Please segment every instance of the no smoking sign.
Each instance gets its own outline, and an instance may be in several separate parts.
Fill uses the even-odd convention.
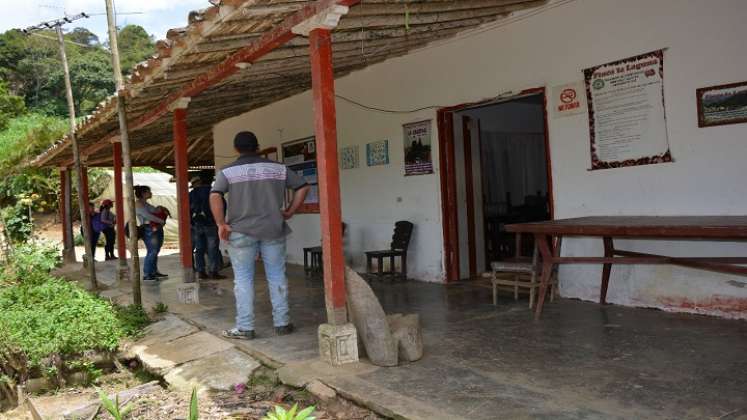
[[[583,86],[582,82],[581,82],[555,87],[553,90],[553,96],[552,105],[553,113],[556,118],[562,116],[579,114],[585,111],[585,106]]]

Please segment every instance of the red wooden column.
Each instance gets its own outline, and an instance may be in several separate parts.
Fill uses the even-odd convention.
[[[124,201],[123,197],[122,176],[122,147],[121,142],[117,141],[113,143],[113,165],[115,192],[116,233],[117,251],[119,259],[119,265],[120,269],[126,269],[127,265],[126,261],[127,253],[126,255],[125,220]]]
[[[341,211],[337,149],[336,115],[332,50],[330,29],[314,29],[309,35],[313,98],[315,117],[315,131],[316,135],[323,257],[325,296],[329,324],[340,325],[347,323],[346,298]]]
[[[173,109],[173,124],[174,152],[178,210],[178,223],[180,258],[183,272],[183,281],[189,283],[194,282],[194,277],[192,255],[191,226],[190,219],[188,181],[188,148],[186,119],[187,113],[188,98],[183,98]]]

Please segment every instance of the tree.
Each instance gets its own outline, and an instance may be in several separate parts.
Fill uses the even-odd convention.
[[[79,115],[84,115],[90,113],[97,105],[101,101],[114,92],[115,86],[112,76],[111,63],[110,56],[102,50],[97,50],[78,55],[71,60],[70,65],[71,81],[75,102]],[[59,82],[64,84],[64,79]]]
[[[3,130],[7,127],[10,120],[26,112],[26,109],[24,101],[22,97],[14,95],[10,93],[5,83],[0,80],[0,130]]]
[[[126,25],[118,32],[118,44],[120,48],[120,58],[123,72],[128,75],[136,64],[147,59],[155,53],[155,45],[152,37],[141,26],[135,25]]]
[[[66,39],[75,42],[79,44],[91,46],[96,47],[100,46],[99,37],[85,28],[79,27],[73,29],[70,33],[66,35]]]

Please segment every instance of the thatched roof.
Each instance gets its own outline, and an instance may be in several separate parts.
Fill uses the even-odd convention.
[[[133,165],[163,167],[173,166],[172,129],[171,113],[163,112],[174,96],[227,66],[238,67],[234,73],[192,96],[188,111],[189,155],[191,165],[212,165],[212,126],[223,120],[308,90],[311,84],[308,39],[298,36],[246,66],[235,64],[239,58],[280,25],[319,2],[299,0],[213,0],[214,6],[189,14],[187,27],[170,29],[165,40],[157,42],[157,55],[135,67],[125,86]],[[339,77],[393,57],[401,56],[431,43],[506,17],[512,12],[545,4],[546,0],[364,0],[353,6],[342,18],[333,35],[335,76]],[[76,129],[76,135],[89,166],[111,166],[111,141],[118,135],[117,98],[112,96],[98,106]],[[73,160],[69,139],[63,138],[32,163],[39,166],[69,166]]]

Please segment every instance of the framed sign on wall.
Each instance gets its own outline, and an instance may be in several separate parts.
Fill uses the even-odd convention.
[[[730,124],[747,123],[747,81],[745,82],[735,83],[701,88],[696,90],[698,113],[698,123],[699,127],[706,127]]]
[[[315,136],[309,137],[288,142],[281,145],[282,157],[282,161],[288,168],[304,178],[311,188],[304,202],[297,213],[319,213],[319,200],[317,170],[316,149]],[[288,191],[287,201],[290,201],[291,194]]]

